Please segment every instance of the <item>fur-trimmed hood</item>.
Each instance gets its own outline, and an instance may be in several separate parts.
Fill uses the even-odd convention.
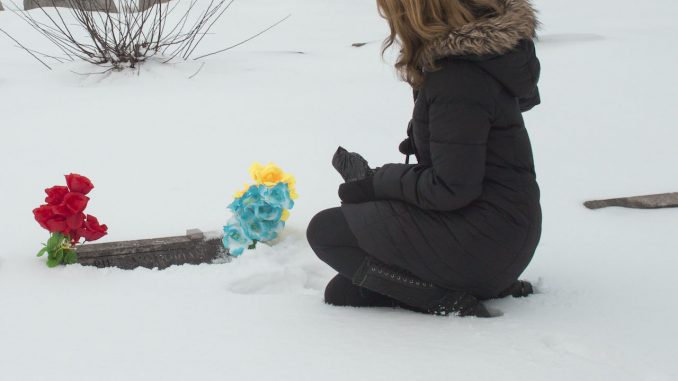
[[[504,86],[506,90],[519,100],[521,110],[526,111],[540,103],[538,84],[540,73],[540,64],[536,54],[534,40],[539,23],[536,16],[536,12],[532,6],[530,0],[499,0],[505,10],[500,15],[471,23],[451,32],[445,37],[433,42],[424,48],[427,55],[421,65],[424,71],[435,71],[438,63],[448,59],[468,61],[481,68]],[[429,69],[426,63],[431,63],[435,66]]]
[[[432,42],[424,48],[424,59],[429,62],[448,56],[481,55],[499,55],[507,53],[518,45],[521,40],[536,38],[536,30],[539,24],[535,10],[529,0],[499,0],[504,10],[500,15],[467,24],[453,31],[443,38]]]

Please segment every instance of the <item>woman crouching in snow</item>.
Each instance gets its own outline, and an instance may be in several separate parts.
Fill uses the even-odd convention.
[[[377,0],[380,13],[389,23],[391,34],[385,42],[385,49],[397,42],[401,49],[396,67],[401,77],[413,87],[415,95],[413,115],[408,130],[408,137],[400,147],[402,153],[416,155],[418,164],[387,164],[375,170],[366,167],[363,177],[342,184],[338,190],[343,206],[322,211],[312,219],[307,232],[309,243],[319,258],[340,272],[326,287],[325,300],[328,304],[356,306],[399,306],[433,314],[490,317],[481,300],[507,296],[526,296],[532,292],[531,284],[517,279],[531,261],[540,238],[542,217],[531,146],[521,113],[540,103],[537,85],[540,69],[533,40],[538,22],[529,0]],[[339,151],[344,159],[359,160],[358,156]]]

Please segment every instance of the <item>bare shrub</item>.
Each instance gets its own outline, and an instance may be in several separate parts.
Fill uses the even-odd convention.
[[[64,58],[72,61],[78,59],[99,65],[110,64],[112,69],[132,68],[154,56],[160,56],[165,63],[177,58],[188,60],[211,28],[231,5],[235,0],[212,0],[206,5],[197,6],[198,0],[182,0],[190,2],[185,10],[177,11],[177,6],[183,1],[143,0],[140,5],[136,0],[119,0],[117,8],[112,0],[97,0],[95,7],[92,0],[25,0],[32,2],[36,9],[31,12],[19,10],[14,12],[39,33],[56,46],[64,54]],[[37,52],[22,47],[33,55]],[[43,16],[39,18],[33,11]]]

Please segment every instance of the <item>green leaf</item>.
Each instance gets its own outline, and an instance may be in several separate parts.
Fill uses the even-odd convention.
[[[48,251],[47,247],[43,247],[37,254],[37,257],[41,257],[42,256]]]
[[[68,264],[72,264],[77,263],[78,258],[75,250],[66,250],[65,253],[64,259],[64,263]]]
[[[62,263],[64,258],[64,250],[60,248],[56,251],[54,259],[58,262],[56,263]]]
[[[47,264],[48,267],[53,268],[59,265],[59,262],[54,259],[48,259]]]
[[[52,251],[58,248],[62,243],[64,239],[64,236],[60,233],[53,233],[47,242],[47,247],[49,251]]]

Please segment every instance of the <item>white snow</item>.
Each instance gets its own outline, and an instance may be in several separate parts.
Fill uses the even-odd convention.
[[[544,24],[538,49],[543,64],[542,105],[525,115],[533,146],[542,196],[545,229],[535,259],[523,276],[540,287],[538,296],[489,302],[504,315],[496,319],[437,318],[399,310],[338,308],[322,304],[323,286],[335,274],[315,257],[305,241],[305,226],[318,210],[338,205],[336,189],[341,180],[329,164],[337,144],[362,153],[373,164],[403,161],[397,150],[411,112],[411,90],[395,78],[390,63],[379,58],[379,42],[388,31],[372,0],[239,0],[198,49],[206,53],[240,41],[290,13],[292,17],[272,31],[229,52],[206,59],[203,69],[192,79],[202,62],[142,65],[141,71],[84,76],[75,74],[102,71],[82,63],[55,64],[51,73],[0,35],[0,203],[3,244],[0,253],[0,379],[5,380],[539,380],[678,380],[677,324],[678,210],[585,209],[580,203],[588,199],[678,191],[676,171],[678,52],[675,47],[677,3],[667,0],[535,1]],[[228,264],[174,267],[163,271],[140,269],[129,271],[72,266],[50,269],[34,255],[48,236],[32,218],[31,210],[42,202],[44,188],[63,182],[63,174],[75,172],[90,176],[96,187],[88,210],[110,226],[109,241],[183,234],[186,228],[217,229],[228,219],[226,206],[248,176],[247,169],[253,161],[273,161],[297,176],[300,197],[282,239],[274,247],[263,246]],[[53,49],[9,11],[0,12],[0,25],[27,46],[54,53]],[[362,48],[350,47],[353,42],[370,42]]]

